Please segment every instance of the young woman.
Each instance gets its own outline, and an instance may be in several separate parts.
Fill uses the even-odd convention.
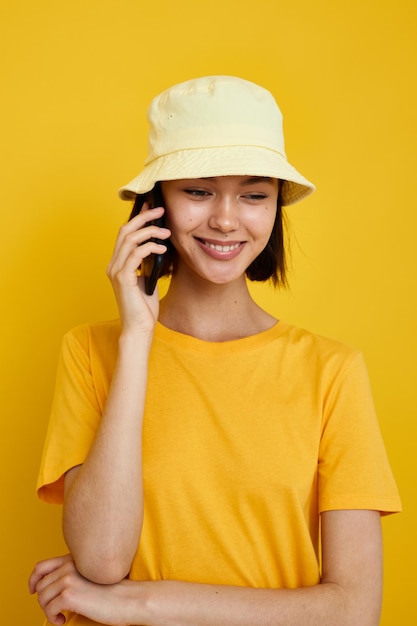
[[[78,327],[64,338],[54,404],[38,483],[40,497],[49,502],[64,502],[63,527],[70,554],[37,563],[30,579],[30,591],[36,593],[49,623],[163,626],[378,625],[382,590],[382,553],[380,515],[400,510],[399,498],[382,443],[362,356],[358,351],[279,321],[252,301],[246,279],[286,284],[282,208],[306,196],[315,188],[289,164],[285,156],[281,114],[269,91],[236,77],[203,77],[177,85],[157,97],[150,106],[149,156],[140,175],[120,191],[123,198],[144,200],[142,210],[121,227],[108,269],[120,312],[120,320]],[[151,254],[165,254],[163,272],[172,274],[168,292],[159,304],[157,291],[148,296],[137,270]],[[163,206],[152,206],[157,188],[162,192]],[[164,215],[165,227],[154,224]]]

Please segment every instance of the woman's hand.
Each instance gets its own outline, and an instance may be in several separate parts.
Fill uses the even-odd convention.
[[[135,620],[132,614],[132,598],[138,595],[138,583],[126,580],[114,585],[102,585],[91,582],[81,576],[76,569],[72,557],[68,555],[53,558],[37,563],[29,579],[29,587],[30,593],[37,593],[39,603],[49,622],[57,626],[62,626],[66,621],[64,612],[74,612],[97,622],[111,626],[125,626]]]
[[[107,274],[112,284],[118,305],[122,325],[124,330],[145,331],[153,331],[158,315],[159,307],[157,289],[152,297],[145,294],[143,277],[138,275],[137,269],[141,264],[144,258],[153,253],[158,254],[165,253],[167,246],[150,241],[151,237],[166,240],[171,234],[168,229],[159,227],[149,223],[163,215],[164,209],[160,207],[152,209],[145,203],[140,213],[120,228],[112,258],[107,269]]]

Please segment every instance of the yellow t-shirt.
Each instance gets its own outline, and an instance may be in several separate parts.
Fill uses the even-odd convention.
[[[143,436],[143,458],[145,501],[144,523],[139,547],[132,566],[131,578],[141,580],[166,579],[275,588],[316,585],[320,579],[318,549],[320,512],[337,509],[374,509],[385,513],[397,511],[402,507],[388,462],[375,413],[367,372],[360,352],[279,321],[272,329],[240,340],[220,343],[208,342],[172,331],[157,323],[151,354]],[[120,325],[115,321],[79,327],[65,335],[58,371],[57,385],[38,483],[39,497],[48,502],[63,502],[63,473],[86,459],[104,407],[116,358]],[[75,616],[70,625],[91,623]]]

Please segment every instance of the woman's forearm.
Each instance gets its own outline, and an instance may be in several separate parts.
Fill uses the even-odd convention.
[[[314,586],[291,589],[260,589],[231,586],[199,584],[170,581],[137,583],[136,589],[132,587],[130,593],[136,596],[136,615],[127,623],[153,626],[379,626],[382,597],[382,544],[380,516],[378,511],[358,510],[325,511],[322,515],[322,583]]]
[[[172,581],[138,583],[137,596],[137,612],[131,624],[151,626],[341,626],[377,626],[379,622],[379,606],[371,601],[366,605],[365,591],[358,588],[354,589],[330,582],[310,587],[289,590],[281,589],[259,589],[213,585],[194,584]],[[131,593],[136,593],[133,587]]]
[[[143,513],[141,436],[147,377],[148,359],[152,335],[139,335],[135,337],[122,335],[119,344],[119,354],[106,406],[92,447],[87,458],[66,491],[63,520],[65,538],[79,570],[85,577],[98,583],[114,583],[124,578],[128,572],[139,541]]]

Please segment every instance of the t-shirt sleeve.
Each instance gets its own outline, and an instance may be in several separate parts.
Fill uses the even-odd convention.
[[[362,355],[356,352],[338,375],[324,400],[323,423],[319,454],[318,481],[319,513],[328,510],[353,509],[365,509],[378,510],[382,513],[393,513],[401,510],[401,504],[397,489],[388,460],[376,414],[367,370]]]
[[[52,503],[62,503],[64,494],[64,474],[71,468],[84,462],[93,441],[101,415],[99,404],[96,395],[90,363],[89,352],[88,329],[84,328],[69,333],[63,338],[57,372],[55,391],[37,485],[38,496],[44,501]]]

